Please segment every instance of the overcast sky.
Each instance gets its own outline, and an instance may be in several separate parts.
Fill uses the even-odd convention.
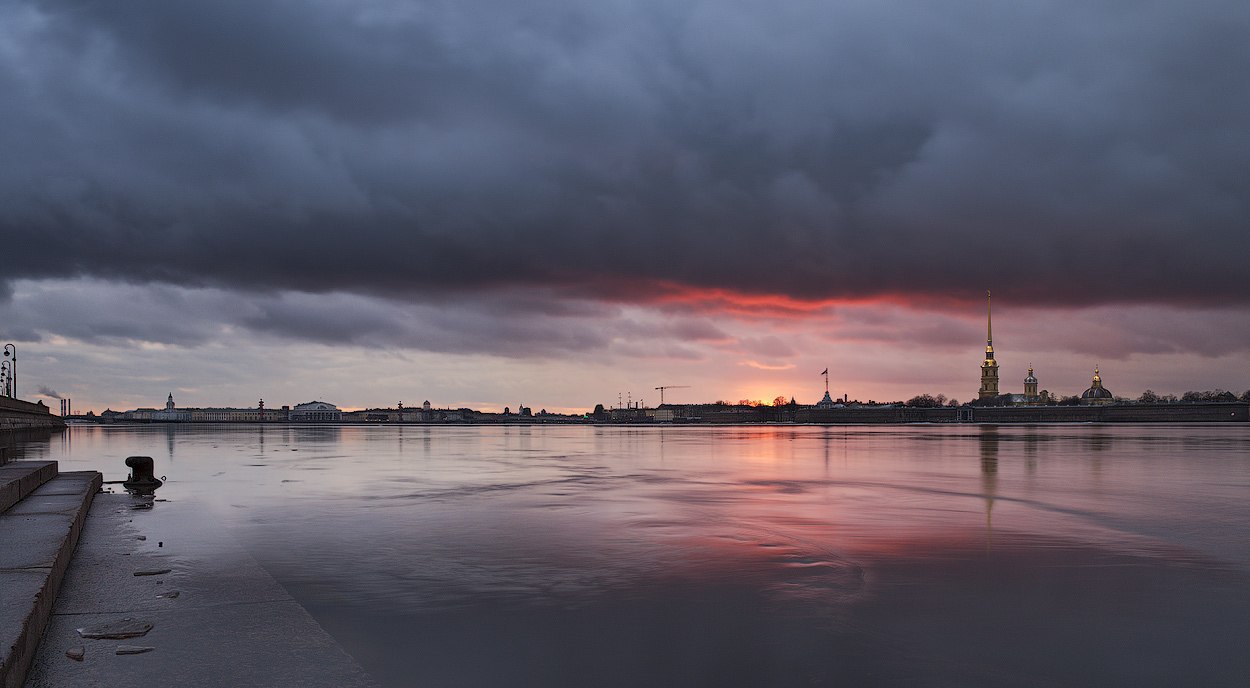
[[[669,400],[819,398],[827,366],[835,393],[882,401],[925,392],[974,397],[984,337],[984,290],[993,289],[1004,391],[1018,391],[1029,363],[1052,392],[1079,394],[1096,364],[1116,394],[1250,387],[1250,174],[1250,2],[1230,1],[717,0],[197,1],[0,1],[0,337],[19,346],[19,393],[72,396],[79,410],[159,405],[171,390],[181,405],[281,405],[321,398],[349,408],[410,403],[576,409],[616,402],[618,392],[657,403],[656,385],[689,384]]]

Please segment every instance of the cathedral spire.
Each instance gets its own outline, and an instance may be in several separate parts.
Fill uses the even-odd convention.
[[[998,378],[998,365],[995,358],[992,342],[992,325],[991,294],[988,289],[986,293],[987,303],[987,341],[985,351],[985,358],[981,367],[981,386],[978,393],[978,397],[984,399],[998,396],[999,391]]]
[[[987,340],[986,359],[993,359],[992,330],[991,292],[987,290]]]

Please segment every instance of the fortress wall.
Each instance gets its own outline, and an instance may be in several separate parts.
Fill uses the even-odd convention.
[[[1174,404],[1128,404],[1107,406],[1102,410],[1105,422],[1135,422],[1139,423],[1164,422],[1250,422],[1250,404],[1243,402],[1232,402],[1226,403],[1213,402],[1209,403]]]
[[[1116,404],[1104,406],[981,407],[972,409],[972,422],[985,423],[1059,423],[1063,422],[1106,423],[1173,423],[1196,422],[1250,422],[1250,405],[1244,402],[1210,403],[1145,404]]]
[[[65,426],[63,419],[58,416],[52,415],[48,407],[44,405],[6,397],[0,397],[0,432],[8,432],[36,428],[61,428]]]
[[[977,423],[1165,423],[1250,422],[1250,404],[1243,402],[1209,403],[1143,404],[1117,404],[1101,406],[963,407],[918,408],[898,407],[870,407],[819,409],[808,407],[760,407],[751,409],[704,407],[698,415],[699,422],[721,424],[785,422],[820,424],[869,424],[973,422]]]

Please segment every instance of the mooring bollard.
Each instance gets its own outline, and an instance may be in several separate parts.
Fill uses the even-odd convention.
[[[126,490],[135,494],[150,495],[163,484],[162,480],[155,477],[154,472],[154,461],[152,457],[144,456],[132,456],[125,459],[125,464],[133,470],[123,484]]]

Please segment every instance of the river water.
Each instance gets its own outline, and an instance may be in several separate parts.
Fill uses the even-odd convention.
[[[151,455],[168,480],[157,508],[203,513],[202,528],[228,528],[316,619],[385,686],[1250,686],[1250,426],[524,427],[182,426],[81,427],[25,447],[25,458],[57,458],[65,470],[92,468],[120,480],[129,454]]]

